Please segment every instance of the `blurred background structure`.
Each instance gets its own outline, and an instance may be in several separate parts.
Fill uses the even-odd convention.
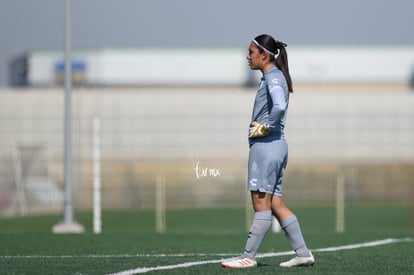
[[[287,200],[299,204],[334,204],[338,179],[344,179],[346,203],[414,203],[414,108],[414,94],[410,89],[414,76],[414,34],[411,27],[414,3],[408,0],[392,3],[388,1],[292,1],[276,3],[272,1],[193,1],[73,0],[73,84],[74,199],[76,209],[88,210],[92,208],[94,134],[100,137],[102,192],[102,208],[155,208],[157,179],[166,179],[166,207],[176,208],[239,207],[245,204],[247,161],[247,131],[257,83],[260,75],[249,71],[245,59],[247,46],[253,37],[262,33],[268,33],[287,43],[291,72],[296,90],[291,98],[287,130],[290,158],[284,186]],[[62,211],[63,205],[63,56],[63,1],[49,0],[35,1],[5,0],[0,11],[0,157],[0,215],[19,215]],[[93,131],[93,119],[100,119],[100,132]]]

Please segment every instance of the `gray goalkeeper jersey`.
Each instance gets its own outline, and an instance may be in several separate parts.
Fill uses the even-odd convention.
[[[286,80],[282,72],[275,66],[274,66],[264,73],[261,79],[259,88],[256,94],[252,115],[252,121],[256,121],[262,124],[267,124],[270,128],[270,133],[268,136],[256,138],[249,138],[249,143],[251,144],[257,142],[266,142],[282,138],[284,135],[284,129],[286,121],[289,98],[289,92]]]

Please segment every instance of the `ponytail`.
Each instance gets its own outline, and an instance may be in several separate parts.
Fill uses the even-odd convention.
[[[288,60],[287,56],[287,52],[284,46],[283,46],[279,48],[279,53],[275,61],[275,65],[281,70],[287,82],[289,92],[292,92],[293,94],[292,80],[289,71]]]

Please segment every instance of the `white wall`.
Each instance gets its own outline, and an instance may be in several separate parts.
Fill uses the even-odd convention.
[[[410,46],[332,46],[313,46],[309,47],[301,47],[289,49],[289,56],[290,68],[292,75],[296,81],[308,83],[339,82],[364,83],[395,83],[408,82],[414,69],[414,47]]]
[[[246,60],[246,49],[235,48],[131,48],[78,50],[73,53],[73,59],[86,61],[86,84],[102,85],[241,85],[260,74],[249,72]],[[414,46],[299,46],[288,47],[289,63],[292,77],[296,83],[407,83],[414,69]],[[63,60],[63,52],[41,50],[31,52],[28,56],[29,71],[28,78],[30,85],[53,85],[55,77],[54,67],[57,62]]]

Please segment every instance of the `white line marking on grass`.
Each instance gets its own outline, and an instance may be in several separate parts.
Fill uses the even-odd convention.
[[[120,254],[116,255],[104,254],[75,255],[6,255],[0,256],[0,259],[51,259],[56,258],[54,259],[77,258],[137,258],[144,257],[142,258],[154,257],[158,258],[167,257],[211,257],[215,256],[222,257],[230,257],[240,255],[236,253],[181,253],[179,254]]]
[[[218,263],[223,261],[226,259],[218,259],[214,260],[198,261],[182,263],[173,265],[160,266],[152,267],[142,267],[110,274],[111,275],[131,275],[145,273],[153,271],[174,269],[194,266],[207,264]],[[335,251],[355,249],[367,247],[372,247],[389,244],[403,242],[413,242],[414,239],[410,238],[406,238],[398,239],[389,238],[389,239],[380,240],[356,244],[325,248],[313,249],[312,252],[330,252]],[[292,250],[287,252],[269,253],[262,253],[257,255],[257,258],[261,258],[281,256],[291,255],[293,254]]]
[[[326,248],[322,248],[314,250],[316,252],[327,252],[343,250],[357,249],[358,248],[371,247],[389,244],[403,242],[413,242],[414,240],[414,239],[410,238],[406,237],[408,238],[396,239],[392,238],[381,240],[369,242],[358,244],[340,246],[336,247]]]

